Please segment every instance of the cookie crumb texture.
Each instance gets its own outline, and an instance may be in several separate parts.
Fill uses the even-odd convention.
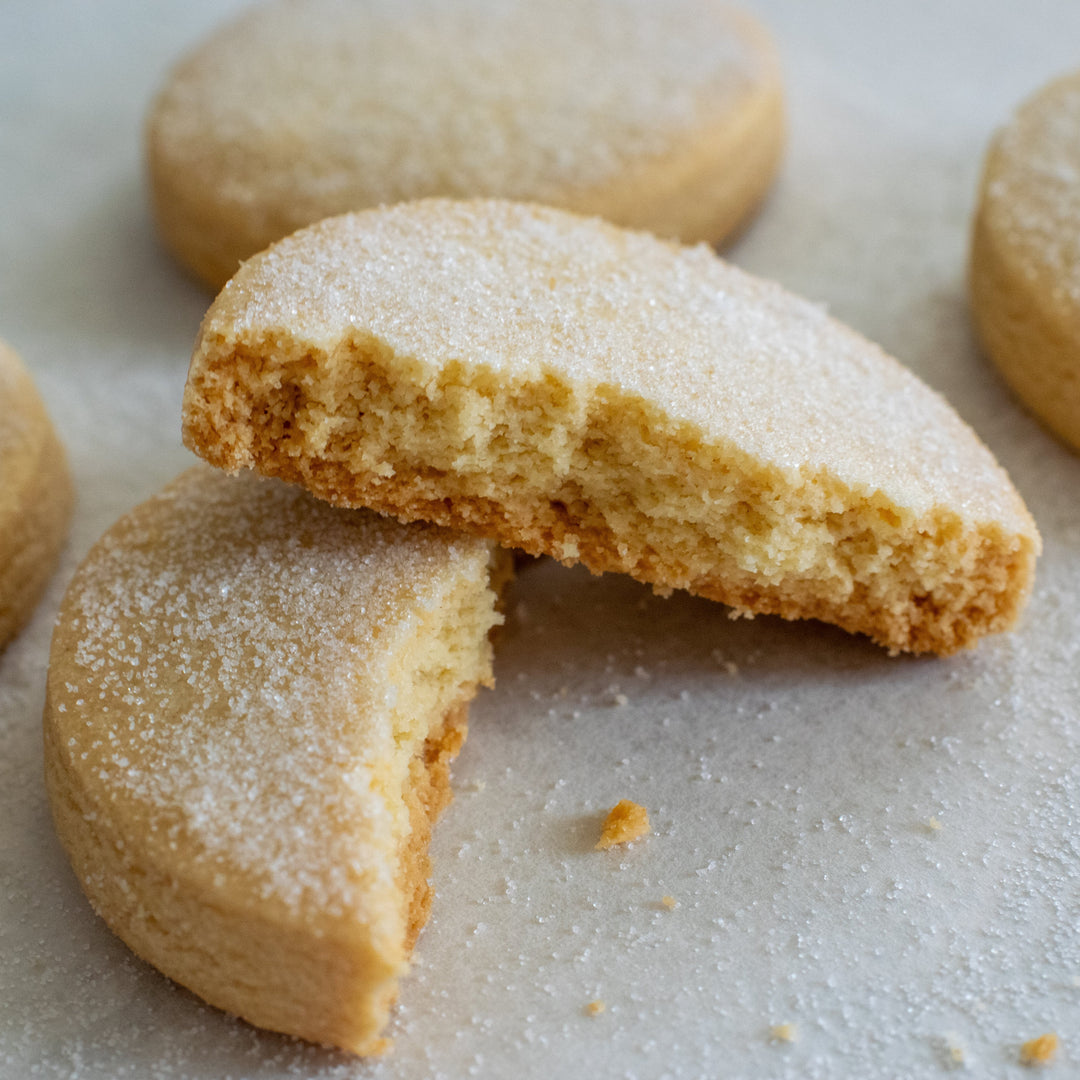
[[[1020,1049],[1020,1060],[1022,1064],[1029,1066],[1040,1066],[1049,1065],[1056,1055],[1059,1044],[1057,1035],[1053,1033],[1045,1033],[1024,1043]]]
[[[648,835],[651,830],[647,809],[629,800],[623,799],[612,808],[604,821],[600,838],[595,846],[599,851],[618,845],[629,843]]]
[[[184,434],[188,447],[227,471],[251,469],[297,482],[338,506],[366,505],[406,520],[425,518],[597,571],[624,571],[662,592],[680,587],[729,605],[738,613],[821,619],[870,636],[892,651],[951,653],[1014,624],[1031,587],[1040,540],[1035,525],[1003,469],[946,402],[894,360],[812,304],[729,266],[704,247],[684,248],[560,211],[497,201],[430,200],[328,220],[292,236],[249,262],[212,304],[201,329],[185,389]]]
[[[67,534],[73,503],[73,491],[66,456],[32,378],[16,353],[0,341],[0,647],[1,651],[28,621],[54,569]]]
[[[1080,74],[1079,70],[1049,84],[1021,106],[991,144],[984,167],[972,241],[970,285],[974,322],[986,351],[1018,397],[1059,438],[1080,452],[1080,229]]]
[[[752,18],[712,0],[377,0],[290,0],[261,6],[217,32],[177,66],[157,99],[148,122],[148,158],[157,222],[168,247],[204,280],[219,289],[243,260],[304,225],[343,212],[428,196],[501,197],[553,204],[688,241],[718,242],[743,223],[765,195],[779,160],[784,128],[780,69],[769,35]]]
[[[431,824],[449,800],[448,764],[464,739],[468,700],[492,676],[488,631],[498,620],[489,583],[490,545],[428,526],[405,526],[364,511],[335,511],[295,488],[256,477],[236,479],[199,465],[122,519],[90,551],[65,596],[50,657],[45,718],[46,778],[58,835],[94,908],[135,952],[209,1002],[261,1026],[363,1054],[384,1050],[382,1033],[412,946],[430,907],[428,842]]]

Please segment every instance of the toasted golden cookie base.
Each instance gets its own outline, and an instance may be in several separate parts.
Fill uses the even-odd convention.
[[[65,539],[72,509],[73,491],[65,453],[30,377],[14,352],[0,342],[0,650],[6,645],[27,622],[54,569]]]
[[[498,620],[491,580],[504,572],[491,545],[424,526],[404,526],[364,512],[336,511],[295,489],[253,477],[236,480],[200,465],[120,520],[88,554],[66,594],[52,644],[44,723],[46,779],[57,831],[87,896],[103,919],[139,956],[210,1003],[262,1027],[367,1055],[385,1050],[384,1028],[412,947],[431,907],[428,847],[432,825],[450,799],[449,764],[465,739],[468,704],[479,684],[491,681],[489,630]]]
[[[251,260],[221,294],[205,319],[185,390],[185,442],[226,471],[251,469],[296,482],[338,506],[369,506],[405,520],[429,520],[595,570],[625,572],[662,590],[682,587],[749,613],[824,619],[900,651],[949,653],[1014,624],[1028,594],[1040,541],[1026,508],[993,457],[943,400],[870,343],[780,288],[742,274],[701,249],[684,249],[555,210],[491,201],[426,201],[324,221]]]
[[[411,0],[390,13],[334,0],[310,0],[300,5],[271,5],[221,29],[176,68],[154,105],[147,126],[148,163],[155,216],[163,241],[182,263],[217,290],[243,260],[304,225],[337,213],[428,196],[500,196],[544,202],[687,242],[721,242],[745,223],[766,194],[779,162],[784,136],[782,81],[770,34],[751,17],[707,0],[658,5],[631,0],[619,7],[583,0],[569,6],[463,0],[459,12]],[[502,55],[504,64],[490,70],[490,55]],[[513,93],[507,93],[508,66],[513,68]],[[587,51],[583,38],[605,42]]]
[[[1010,123],[996,136],[986,159],[973,231],[969,278],[972,308],[977,332],[988,354],[1018,397],[1052,432],[1073,448],[1080,450],[1080,267],[1075,254],[1080,242],[1080,78],[1080,71],[1051,83],[1022,106]]]

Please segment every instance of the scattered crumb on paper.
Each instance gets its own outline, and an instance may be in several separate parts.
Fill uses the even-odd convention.
[[[946,1033],[938,1042],[938,1047],[942,1064],[948,1069],[959,1069],[968,1066],[968,1057],[963,1040],[955,1033]]]
[[[1026,1042],[1020,1047],[1020,1060],[1022,1064],[1029,1066],[1046,1065],[1050,1063],[1058,1048],[1058,1036],[1053,1033],[1045,1033]]]
[[[606,849],[615,845],[632,842],[648,834],[651,830],[647,811],[644,807],[624,798],[611,809],[604,823],[600,838],[596,845],[596,849]]]

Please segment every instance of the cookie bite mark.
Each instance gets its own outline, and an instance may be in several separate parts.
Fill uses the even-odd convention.
[[[332,219],[296,234],[250,261],[211,306],[200,332],[184,393],[184,439],[190,448],[226,470],[254,469],[295,482],[338,506],[364,505],[409,520],[435,521],[594,570],[625,572],[661,591],[682,588],[729,605],[738,613],[821,619],[870,636],[892,651],[949,653],[1014,624],[1030,589],[1040,539],[1024,504],[992,455],[942,398],[879,349],[808,302],[725,264],[706,248],[685,248],[552,209],[494,201],[426,201]]]
[[[430,909],[428,842],[432,824],[449,800],[449,763],[464,741],[469,700],[492,677],[489,632],[499,620],[490,583],[495,553],[490,544],[423,525],[406,526],[365,511],[336,511],[295,488],[253,476],[236,479],[199,465],[122,519],[93,548],[73,579],[61,609],[50,659],[44,727],[46,779],[57,831],[88,898],[105,921],[136,953],[208,1001],[257,1025],[367,1055],[385,1048],[382,1034],[412,947]]]
[[[30,374],[14,351],[0,341],[0,651],[8,644],[28,621],[56,565],[67,533],[73,502],[73,489],[65,453]]]

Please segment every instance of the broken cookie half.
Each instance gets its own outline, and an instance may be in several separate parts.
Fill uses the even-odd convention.
[[[949,653],[1014,624],[1031,586],[1040,537],[1023,502],[992,454],[944,400],[881,350],[813,305],[724,263],[705,247],[686,248],[558,210],[492,200],[428,200],[330,219],[299,232],[246,263],[220,294],[204,320],[190,368],[184,403],[184,439],[199,455],[233,473],[248,468],[296,482],[338,506],[368,506],[406,520],[426,519],[599,571],[620,570],[663,591],[680,587],[730,605],[738,612],[822,619],[868,635],[893,651]]]
[[[209,1002],[264,1027],[360,1053],[376,1052],[412,946],[431,905],[427,848],[431,824],[449,800],[448,764],[464,739],[468,704],[478,685],[491,682],[490,629],[500,621],[492,582],[505,572],[490,543],[423,525],[406,526],[365,511],[336,511],[296,488],[254,476],[236,479],[199,465],[122,519],[90,551],[67,592],[54,635],[45,712],[45,772],[57,830],[85,892],[109,926],[143,958]]]

